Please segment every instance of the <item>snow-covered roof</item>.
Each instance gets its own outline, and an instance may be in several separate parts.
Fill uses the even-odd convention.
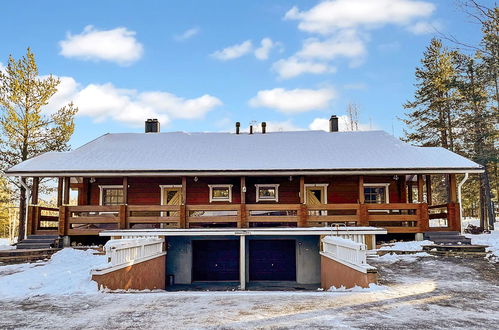
[[[481,166],[463,157],[443,148],[435,147],[414,147],[382,131],[329,132],[321,131],[293,131],[291,132],[272,132],[264,134],[202,133],[171,132],[163,133],[130,133],[106,134],[74,150],[67,152],[49,152],[20,163],[6,171],[10,175],[20,175],[37,174],[41,176],[48,176],[56,174],[79,174],[90,173],[115,175],[126,173],[133,175],[141,175],[158,173],[169,174],[204,172],[282,172],[314,172],[318,171],[343,173],[359,171],[395,171],[413,173],[417,170],[424,170],[429,173],[482,171]]]

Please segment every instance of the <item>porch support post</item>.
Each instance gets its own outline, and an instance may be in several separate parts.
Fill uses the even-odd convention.
[[[64,177],[64,188],[63,201],[63,205],[68,205],[70,202],[70,177]]]
[[[412,185],[412,181],[408,181],[407,184],[407,192],[408,190],[407,197],[407,201],[408,203],[412,203],[413,201],[413,194]]]
[[[358,199],[360,204],[364,204],[365,203],[364,186],[364,176],[360,175],[358,181],[358,195],[359,195]]]
[[[457,201],[457,189],[456,174],[449,174],[449,178],[448,181],[449,185],[448,190],[449,188],[448,198],[449,196],[448,201],[450,203],[456,203]]]
[[[427,203],[428,205],[432,205],[432,194],[431,179],[431,175],[426,175],[426,185]]]
[[[89,178],[83,178],[82,181],[81,186],[78,190],[78,205],[88,205],[89,203]]]
[[[123,184],[122,182],[123,188],[123,203],[126,205],[128,205],[128,177],[123,177]]]
[[[305,189],[304,176],[300,176],[300,204],[304,204],[305,202]]]
[[[187,199],[187,179],[184,175],[182,178],[182,186],[181,190],[182,198],[180,207],[179,218],[179,227],[182,228],[188,228],[187,219],[186,201]]]
[[[246,181],[244,176],[243,176],[241,177],[240,178],[240,201],[239,220],[238,227],[245,228],[247,227],[247,224],[246,219],[247,221],[246,212]]]
[[[246,242],[245,235],[240,235],[240,290],[246,290]]]
[[[419,203],[423,203],[424,201],[424,182],[423,175],[418,174],[417,176],[418,192],[418,201]]]
[[[405,175],[401,175],[398,180],[398,186],[399,194],[399,198],[402,203],[407,203],[408,201],[407,202],[406,183],[406,177]]]
[[[63,179],[64,178],[60,177],[58,179],[57,197],[57,207],[63,206],[62,205],[62,204],[63,196],[62,198],[63,192]]]
[[[33,181],[31,193],[31,204],[36,206],[37,204],[38,206],[39,198],[39,177],[33,177]]]

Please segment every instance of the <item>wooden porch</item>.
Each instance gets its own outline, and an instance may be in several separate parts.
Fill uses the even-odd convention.
[[[459,204],[453,203],[431,206],[425,203],[393,203],[391,204],[327,204],[319,206],[309,206],[305,204],[270,204],[202,205],[131,205],[109,206],[90,205],[76,206],[61,206],[60,209],[35,206],[30,206],[28,220],[29,234],[53,234],[57,233],[61,236],[96,235],[102,230],[115,229],[150,228],[189,228],[230,227],[245,228],[282,226],[287,227],[318,227],[339,225],[344,226],[370,226],[384,228],[390,233],[419,233],[429,231],[460,231],[459,214]],[[429,219],[442,219],[446,226],[430,227]]]

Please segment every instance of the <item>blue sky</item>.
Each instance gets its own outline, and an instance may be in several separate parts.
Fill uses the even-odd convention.
[[[5,66],[9,54],[19,58],[30,46],[36,55],[41,75],[53,74],[62,78],[60,89],[46,111],[51,111],[73,99],[80,109],[71,143],[76,147],[106,132],[143,132],[143,120],[153,117],[161,118],[162,131],[230,131],[238,120],[245,128],[252,122],[269,121],[269,130],[310,129],[323,129],[330,114],[344,115],[349,102],[359,105],[361,128],[383,129],[400,137],[403,125],[396,119],[403,114],[402,104],[414,94],[414,71],[430,39],[436,35],[435,28],[469,43],[477,43],[480,38],[479,27],[450,0],[419,0],[247,1],[87,1],[82,2],[66,1],[11,1],[2,3],[0,26],[0,61]],[[482,1],[488,6],[493,1]]]

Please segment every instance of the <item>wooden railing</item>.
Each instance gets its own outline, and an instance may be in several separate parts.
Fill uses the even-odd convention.
[[[46,207],[31,205],[28,209],[27,235],[29,235],[51,231],[58,231],[59,215],[59,208]]]
[[[94,235],[105,229],[166,228],[232,227],[267,227],[272,226],[305,227],[330,226],[337,224],[349,226],[370,226],[386,228],[389,233],[416,233],[431,230],[459,230],[459,204],[453,203],[431,206],[424,203],[419,204],[407,203],[393,203],[389,204],[329,204],[313,206],[308,206],[304,204],[221,204],[199,205],[135,205],[101,206],[90,205],[86,206],[61,206],[59,214],[59,235]],[[447,219],[447,227],[429,227],[429,219],[441,219]],[[49,220],[36,212],[43,212],[39,210],[33,211],[31,227],[34,220],[37,225],[42,219]],[[52,216],[51,220],[55,221],[56,217]],[[51,211],[57,210],[46,208]]]
[[[451,230],[456,231],[460,231],[461,229],[459,211],[460,213],[459,203],[449,203],[445,204],[434,205],[428,206],[428,218],[429,218],[427,230],[432,231],[447,231]]]

